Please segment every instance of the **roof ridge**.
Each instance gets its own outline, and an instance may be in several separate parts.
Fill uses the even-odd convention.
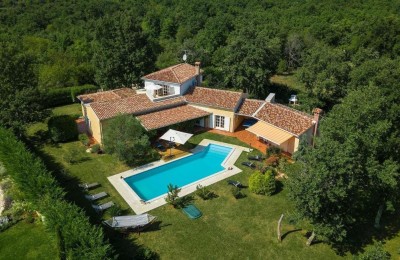
[[[221,89],[215,88],[205,87],[197,86],[193,86],[193,88],[196,87],[196,88],[209,89],[218,91],[229,92],[239,94],[243,94],[243,90],[242,92],[230,90]]]
[[[282,104],[276,103],[270,103],[270,104],[278,106],[282,108],[286,109],[295,113],[299,113],[297,114],[308,117],[312,119],[312,115],[309,114],[305,112],[301,111],[295,109]]]
[[[174,69],[177,67],[178,66],[171,68],[170,69],[178,82],[181,83],[181,81],[178,77]]]
[[[267,102],[263,101],[265,102],[252,114],[252,117],[256,117],[257,113],[265,106]]]

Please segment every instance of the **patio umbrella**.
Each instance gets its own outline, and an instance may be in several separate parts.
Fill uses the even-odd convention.
[[[159,138],[165,140],[172,142],[175,142],[181,144],[185,144],[187,141],[192,135],[192,134],[187,133],[171,129],[169,129],[164,135]],[[170,157],[172,154],[172,147],[170,147]]]
[[[187,133],[171,129],[169,129],[164,135],[159,138],[161,139],[177,143],[181,144],[185,144],[187,141],[192,135],[192,134]]]

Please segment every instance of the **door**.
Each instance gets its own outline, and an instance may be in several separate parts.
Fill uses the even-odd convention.
[[[216,115],[215,116],[215,128],[225,130],[225,118],[224,116]]]

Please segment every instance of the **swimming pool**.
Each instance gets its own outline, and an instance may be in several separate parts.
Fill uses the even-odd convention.
[[[232,148],[214,144],[210,144],[203,150],[195,154],[186,157],[140,173],[123,179],[137,195],[143,200],[148,201],[167,193],[167,186],[170,184],[176,185],[180,188],[215,174],[225,169],[222,164],[232,150]]]

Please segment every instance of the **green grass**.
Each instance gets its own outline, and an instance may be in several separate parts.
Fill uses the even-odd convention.
[[[331,247],[323,243],[319,243],[307,248],[305,244],[307,231],[288,223],[287,217],[293,210],[293,206],[287,196],[287,190],[283,181],[279,183],[280,187],[279,192],[271,197],[256,195],[244,188],[245,198],[236,200],[231,193],[231,188],[224,180],[208,187],[219,196],[207,202],[195,197],[194,204],[203,212],[203,216],[196,220],[191,220],[182,212],[167,205],[155,209],[149,212],[157,217],[157,221],[145,232],[124,236],[106,229],[107,235],[121,258],[131,258],[139,246],[147,247],[159,254],[162,259],[209,259],[211,255],[213,259],[333,259],[340,258]],[[46,144],[37,146],[46,162],[59,176],[59,180],[68,192],[67,197],[85,209],[95,224],[111,216],[107,212],[102,216],[97,215],[91,208],[89,203],[83,197],[84,193],[76,186],[80,182],[98,182],[102,185],[89,193],[105,191],[111,196],[98,202],[114,201],[124,209],[126,214],[134,213],[106,178],[130,168],[119,161],[115,157],[108,155],[87,154],[83,145],[77,141],[58,145]],[[244,146],[248,146],[235,138],[205,132],[194,135],[186,146],[193,147],[205,138]],[[251,170],[241,167],[241,162],[246,161],[248,154],[244,152],[235,164],[244,171],[230,178],[247,185]],[[286,216],[283,222],[283,230],[284,238],[281,244],[276,239],[276,225],[281,213]],[[80,161],[73,164],[67,163],[63,158],[65,153],[71,150],[77,150]],[[387,242],[387,248],[392,254],[397,256],[397,251],[399,236]],[[55,109],[55,113],[75,114],[76,110],[75,105]],[[34,135],[35,131],[46,130],[46,125],[38,124],[30,127],[28,134]],[[253,150],[252,155],[259,152]],[[344,258],[350,258],[349,254]]]
[[[286,75],[275,75],[270,79],[272,83],[275,83],[281,85],[285,85],[291,89],[300,92],[305,92],[305,88],[303,83],[298,80],[295,74],[290,74]]]
[[[4,260],[15,259],[57,259],[57,253],[55,240],[51,237],[49,233],[45,231],[42,224],[28,224],[22,221],[11,227],[3,232],[0,233],[0,259],[6,259]]]

